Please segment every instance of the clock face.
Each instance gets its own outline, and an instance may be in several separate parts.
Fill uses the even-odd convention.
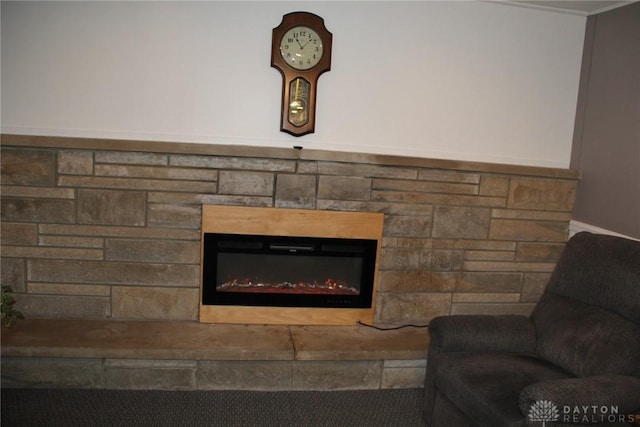
[[[287,64],[293,68],[299,70],[308,70],[314,67],[321,60],[323,53],[323,45],[320,36],[313,30],[307,27],[299,26],[290,29],[285,33],[280,42],[280,54]]]

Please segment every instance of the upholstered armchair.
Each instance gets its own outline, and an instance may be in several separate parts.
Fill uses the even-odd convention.
[[[640,242],[622,238],[581,232],[575,235],[568,242],[540,300],[529,317],[512,315],[466,315],[437,317],[430,324],[431,338],[428,355],[425,383],[424,419],[429,427],[474,426],[552,426],[576,424],[627,425],[634,422],[634,414],[640,414]]]

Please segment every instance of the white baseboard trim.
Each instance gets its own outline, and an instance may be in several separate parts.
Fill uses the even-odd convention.
[[[592,225],[584,223],[579,221],[571,220],[569,226],[569,238],[578,232],[585,231],[598,234],[603,234],[621,237],[633,240],[640,240],[628,236]]]

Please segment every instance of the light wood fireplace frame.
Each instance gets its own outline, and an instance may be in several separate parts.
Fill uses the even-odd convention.
[[[200,299],[199,322],[220,323],[255,324],[319,325],[354,325],[359,320],[366,323],[372,323],[374,318],[382,240],[384,214],[367,212],[318,211],[314,210],[230,206],[202,205],[201,261],[204,259],[204,233],[221,233],[255,235],[344,238],[377,240],[377,248],[371,308],[318,308],[296,307],[269,307],[206,305],[202,304],[202,261],[200,272]]]

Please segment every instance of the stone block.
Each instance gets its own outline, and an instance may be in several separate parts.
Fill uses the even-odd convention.
[[[396,212],[394,210],[398,205],[387,203],[379,203],[367,201],[339,200],[318,199],[316,202],[316,209],[321,210],[344,211],[369,212],[379,212],[389,214]]]
[[[145,192],[137,191],[102,190],[84,189],[80,189],[78,193],[78,222],[82,224],[100,224],[111,225],[144,226],[146,218],[146,207]]]
[[[534,221],[499,219],[492,219],[490,229],[489,238],[499,240],[532,241],[537,242],[565,242],[568,234],[568,222]]]
[[[220,205],[241,206],[271,207],[273,206],[273,195],[263,196],[231,195],[206,195],[202,197],[202,204]]]
[[[199,266],[191,265],[175,264],[135,263],[61,260],[34,259],[27,261],[28,280],[33,281],[53,283],[79,283],[116,284],[129,285],[197,287],[199,282]]]
[[[328,199],[349,200],[369,200],[371,195],[371,179],[354,176],[320,176],[318,184],[318,198]]]
[[[93,172],[93,152],[89,151],[83,151],[61,150],[58,154],[58,173],[72,175],[91,175]]]
[[[394,237],[386,237],[386,235],[383,239],[383,248],[399,248],[412,249],[416,251],[427,251],[431,249],[433,243],[431,239],[421,238],[415,238],[398,236]]]
[[[515,303],[520,302],[520,293],[454,293],[452,302],[453,304],[460,303]]]
[[[445,315],[449,314],[452,298],[450,293],[440,293],[409,292],[405,293],[380,293],[378,296],[376,319],[377,323],[398,325],[418,323],[427,323],[436,316]]]
[[[380,178],[389,178],[411,180],[417,179],[417,170],[413,168],[409,168],[361,163],[333,162],[317,162],[317,173],[324,175],[339,175],[344,176]]]
[[[67,199],[72,200],[76,198],[74,189],[69,188],[49,187],[18,186],[2,186],[2,198],[10,198],[12,197],[26,199],[35,199],[39,198],[48,199]]]
[[[514,262],[492,261],[465,261],[463,264],[463,270],[481,272],[548,272],[553,271],[554,263],[534,262]]]
[[[312,175],[278,174],[276,186],[275,207],[287,208],[314,209],[316,202],[316,194],[317,190],[316,181],[316,177]]]
[[[507,207],[514,209],[523,209],[542,210],[571,212],[574,206],[576,189],[576,181],[572,180],[563,180],[541,179],[518,177],[511,178]]]
[[[456,291],[461,292],[519,292],[522,281],[522,274],[518,272],[512,273],[486,272],[462,272],[456,283]]]
[[[455,194],[474,195],[478,193],[478,186],[475,184],[443,182],[420,181],[375,179],[372,187],[377,190],[393,190],[418,192],[427,193],[444,193]]]
[[[562,251],[565,245],[561,243],[556,244],[554,243],[544,243],[520,242],[517,247],[516,254],[516,259],[520,261],[537,262],[535,261],[552,262],[556,262],[559,258]]]
[[[508,193],[509,187],[509,178],[500,176],[482,176],[480,183],[479,195],[484,196],[501,196],[506,197]]]
[[[257,196],[262,196],[273,195],[275,178],[273,173],[259,172],[233,171],[220,171],[219,176],[218,193],[225,194]]]
[[[102,361],[98,359],[68,358],[24,358],[2,357],[2,387],[14,387],[21,388],[25,387],[48,388],[104,388],[104,382]]]
[[[456,285],[460,280],[461,275],[462,277],[463,272],[430,272],[430,278],[427,291],[438,292],[451,292],[455,290]]]
[[[173,166],[180,166],[202,168],[238,170],[281,172],[288,172],[292,173],[296,171],[296,160],[260,158],[220,156],[222,157],[212,156],[180,155],[172,155],[169,162]]]
[[[491,213],[490,209],[484,208],[444,206],[439,206],[434,209],[433,230],[432,234],[434,238],[486,239],[488,235],[491,218]]]
[[[381,270],[422,270],[427,264],[430,255],[430,251],[418,251],[414,249],[396,248],[383,248],[381,257],[380,266]]]
[[[418,179],[421,180],[432,181],[451,182],[475,184],[480,183],[481,177],[479,174],[473,173],[465,173],[457,171],[444,171],[440,169],[419,169]]]
[[[400,360],[385,360],[383,365],[385,369],[390,368],[388,369],[401,368],[426,368],[427,363],[427,359],[404,359]],[[423,331],[427,334],[427,329],[423,327]]]
[[[409,203],[413,204],[436,205],[461,206],[492,207],[496,208],[505,206],[506,200],[501,197],[481,197],[464,195],[450,194],[425,193],[408,191],[386,190],[373,190],[371,199],[375,201],[382,202]]]
[[[11,246],[5,246],[3,249],[3,256],[22,257],[31,259],[42,258],[89,260],[99,260],[103,259],[103,253],[102,249],[96,249],[78,248],[72,247],[68,248],[54,247]]]
[[[200,234],[198,230],[176,229],[170,229],[147,227],[140,227],[89,225],[71,225],[49,224],[40,224],[38,227],[41,237],[46,235],[55,236],[96,236],[96,238],[107,237],[112,237],[166,239],[189,240],[199,240]]]
[[[165,227],[178,228],[199,229],[201,224],[201,207],[197,205],[161,204],[151,203],[148,206],[148,226],[153,227]]]
[[[20,223],[14,223],[2,222],[0,225],[1,232],[0,233],[0,237],[2,245],[19,245],[23,246],[28,245],[37,245],[38,241],[38,230],[36,224]]]
[[[111,287],[106,285],[76,284],[37,283],[28,283],[28,290],[30,294],[66,295],[97,296],[106,297],[110,297],[111,293]]]
[[[390,215],[385,218],[384,231],[385,238],[393,236],[398,237],[430,237],[432,216],[412,216]]]
[[[95,169],[95,176],[125,177],[140,178],[167,179],[201,181],[217,181],[218,175],[217,170],[154,166],[122,165],[97,165]]]
[[[168,156],[164,154],[141,152],[136,152],[100,151],[95,151],[95,159],[96,163],[108,163],[129,164],[152,165],[168,165]]]
[[[194,241],[162,240],[140,239],[118,239],[110,238],[105,240],[105,259],[111,261],[149,262],[160,263],[195,264],[200,264],[200,241]]]
[[[381,388],[386,389],[411,388],[422,388],[424,384],[424,380],[426,372],[426,360],[396,360],[398,361],[385,360],[384,364]]]
[[[216,182],[211,182],[184,180],[160,179],[132,178],[89,176],[61,175],[58,179],[58,185],[66,187],[91,188],[97,188],[117,190],[126,190],[137,191],[141,190],[156,191],[179,191],[197,193],[214,193],[216,189]]]
[[[199,289],[192,288],[144,287],[112,286],[112,317],[116,319],[175,320],[197,320],[199,304]]]
[[[198,205],[203,204],[206,198],[212,196],[212,194],[184,193],[186,192],[166,192],[158,191],[160,192],[151,191],[147,193],[147,203],[171,205]]]
[[[24,259],[14,258],[9,258],[4,255],[0,259],[0,270],[1,284],[11,286],[14,292],[23,292],[26,288],[26,271]]]
[[[104,297],[71,295],[49,295],[27,294],[20,294],[16,299],[16,306],[18,310],[22,311],[25,317],[76,318],[97,318],[101,319],[108,318],[111,313],[108,295]]]
[[[358,201],[348,200],[336,200],[318,199],[316,208],[319,210],[339,210],[348,211],[371,212],[380,212],[389,215],[405,215],[409,216],[424,215],[431,215],[432,209],[431,205],[398,203],[390,202]]]
[[[67,236],[40,235],[38,239],[38,244],[41,246],[50,246],[74,248],[91,248],[95,249],[99,248],[103,248],[104,242],[103,238],[97,237]]]
[[[491,215],[493,219],[509,219],[532,220],[547,221],[568,222],[572,219],[571,212],[552,211],[534,210],[508,209],[494,208]]]
[[[292,377],[291,388],[297,390],[343,390],[366,389],[376,389],[380,388],[382,377],[383,361],[297,361],[292,368]]]
[[[480,260],[489,261],[515,261],[515,253],[512,251],[501,251],[479,250],[467,250],[464,254],[464,259],[476,261]]]
[[[500,251],[509,251],[514,252],[516,248],[516,242],[506,241],[477,240],[457,239],[434,239],[432,245],[433,249],[463,249],[468,251],[473,250]]]
[[[105,387],[111,389],[137,389],[144,390],[148,389],[161,390],[191,390],[196,388],[196,374],[197,362],[182,360],[148,360],[106,359],[105,364]]]
[[[473,315],[477,314],[482,315],[502,315],[506,314],[511,315],[516,315],[529,316],[534,308],[534,304],[522,303],[457,303],[452,304],[451,313],[453,315]]]
[[[76,218],[76,203],[72,200],[46,199],[25,199],[2,197],[2,221],[13,222],[37,222],[60,223],[74,223]]]
[[[291,390],[292,362],[288,361],[230,361],[198,361],[197,382],[197,388],[203,390],[254,390],[258,391],[267,390]]]
[[[435,271],[448,271],[459,270],[462,268],[464,260],[464,252],[460,250],[432,250],[429,260],[429,269]]]
[[[381,271],[378,289],[379,292],[412,292],[430,290],[429,287],[431,275],[429,272],[419,271],[395,271]]]
[[[55,178],[56,166],[55,162],[56,156],[55,151],[19,149],[5,149],[2,150],[1,163],[1,177],[3,185],[44,185],[51,186],[55,184]]]

